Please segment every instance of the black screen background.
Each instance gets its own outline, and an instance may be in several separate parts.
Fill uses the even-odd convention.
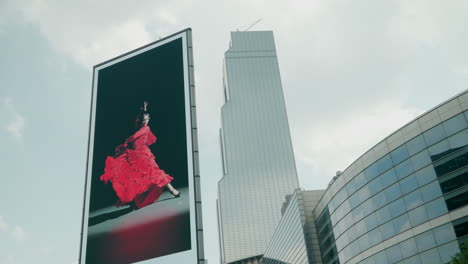
[[[104,172],[105,160],[108,155],[112,155],[115,147],[121,144],[136,131],[134,123],[136,115],[145,100],[149,101],[148,111],[151,117],[149,125],[157,140],[150,148],[160,168],[173,177],[172,185],[177,188],[188,186],[187,151],[183,61],[182,46],[182,39],[179,38],[123,61],[102,69],[98,71],[94,140],[93,151],[90,202],[90,211],[113,205],[117,199],[114,191],[110,183],[104,184],[99,178]]]

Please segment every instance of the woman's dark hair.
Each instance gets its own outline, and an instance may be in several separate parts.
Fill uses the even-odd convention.
[[[141,128],[143,120],[144,120],[144,115],[149,115],[148,111],[144,111],[141,107],[139,110],[139,111],[136,116],[135,121],[135,129],[137,130]]]

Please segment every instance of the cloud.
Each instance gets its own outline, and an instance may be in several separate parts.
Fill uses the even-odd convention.
[[[26,125],[25,118],[18,112],[16,110],[15,106],[11,97],[5,97],[3,101],[3,105],[6,111],[7,115],[7,123],[4,128],[11,136],[15,138],[18,143],[23,143],[23,139],[24,129]]]
[[[7,261],[4,263],[9,264],[16,264],[17,262],[16,263],[16,258],[14,256],[10,255],[8,255],[8,256],[5,261]]]
[[[89,69],[96,64],[158,39],[159,36],[165,36],[171,32],[167,29],[179,23],[178,14],[170,6],[170,2],[166,4],[162,1],[140,1],[136,4],[132,2],[104,0],[97,2],[93,1],[65,2],[56,0],[42,1],[31,1],[19,0],[17,1],[8,1],[5,8],[11,10],[9,14],[17,21],[34,25],[48,41],[55,50],[73,59],[75,63]],[[112,11],[108,8],[112,6]]]
[[[17,225],[15,225],[11,231],[11,234],[13,238],[17,241],[22,241],[26,238],[26,234],[23,228]]]
[[[179,20],[172,10],[171,10],[167,8],[162,8],[158,11],[158,15],[161,20],[169,24],[174,25],[175,25],[179,23]]]
[[[89,68],[93,65],[105,60],[116,56],[124,52],[143,45],[150,42],[152,39],[143,22],[136,20],[129,20],[121,24],[115,25],[95,38],[94,41],[86,45],[76,45],[76,51],[73,55],[74,60],[80,64]]]
[[[369,149],[406,123],[410,121],[423,112],[421,109],[413,108],[406,108],[401,105],[395,104],[385,104],[377,107],[369,112],[363,112],[353,113],[344,119],[310,124],[308,127],[295,134],[294,141],[297,165],[302,185],[309,188],[326,188],[328,182],[336,171],[342,171],[355,160]]]
[[[26,237],[26,233],[22,227],[18,225],[15,225],[13,226],[7,223],[3,218],[3,216],[0,216],[0,232],[3,232],[8,234],[15,240],[19,242],[22,241],[24,241]]]
[[[43,256],[51,256],[54,251],[54,249],[50,247],[44,246],[38,249],[40,254]]]
[[[468,1],[457,1],[447,4],[436,1],[371,1],[333,1],[319,1],[318,6],[309,18],[289,16],[290,21],[278,25],[275,36],[296,159],[301,184],[308,188],[325,188],[337,170],[343,170],[367,150],[420,113],[465,89],[468,78],[463,69],[467,69],[468,53],[465,48],[468,44],[468,35],[464,33],[467,29],[461,23],[468,15]]]
[[[7,232],[9,230],[9,226],[5,221],[1,215],[0,217],[0,231],[3,232]]]

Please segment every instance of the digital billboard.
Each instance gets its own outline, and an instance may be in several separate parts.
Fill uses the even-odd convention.
[[[80,264],[105,263],[152,263],[156,264],[171,263],[202,263],[203,253],[201,219],[201,208],[198,166],[198,157],[193,76],[191,30],[187,29],[95,66],[93,76],[91,111],[80,254]]]

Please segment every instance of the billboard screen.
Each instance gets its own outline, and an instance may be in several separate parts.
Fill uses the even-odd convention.
[[[196,146],[196,131],[193,92],[193,72],[191,68],[191,37],[188,29],[115,58],[94,67],[90,129],[83,215],[83,223],[80,250],[80,263],[199,263],[197,220],[198,207],[196,203],[198,188]]]

